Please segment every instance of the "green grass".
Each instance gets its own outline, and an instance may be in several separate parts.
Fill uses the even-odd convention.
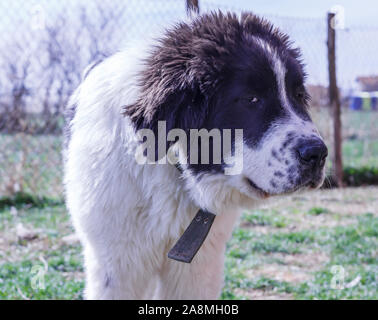
[[[290,299],[378,299],[377,285],[378,263],[377,257],[378,237],[378,212],[366,212],[361,202],[376,208],[378,188],[361,189],[347,189],[341,192],[324,190],[298,197],[294,197],[262,209],[244,213],[228,244],[225,262],[225,285],[220,298],[229,299],[283,298]],[[3,205],[0,210],[0,252],[0,299],[83,299],[84,277],[82,249],[79,244],[68,245],[62,241],[63,237],[74,232],[64,205],[53,201],[44,204],[39,202],[23,204],[13,199],[11,205]],[[15,235],[15,227],[21,223],[27,228],[38,231],[38,238],[30,241],[19,241]],[[334,268],[342,268],[345,277],[339,281],[334,281]],[[349,211],[345,203],[351,205],[360,204],[359,210]],[[34,285],[39,284],[38,271],[43,273],[44,287]],[[343,289],[336,289],[331,286],[333,281]]]
[[[265,210],[257,210],[251,213],[245,213],[243,217],[244,220],[253,226],[273,226],[278,228],[282,228],[286,226],[287,224],[287,218],[283,217],[279,215],[275,212],[273,212]]]
[[[24,260],[17,262],[0,264],[0,277],[1,281],[0,290],[0,299],[18,299],[22,298],[35,299],[82,299],[82,295],[84,284],[82,279],[69,278],[68,274],[73,274],[78,272],[82,272],[82,263],[80,254],[78,250],[66,247],[62,247],[58,252],[53,252],[45,253],[47,257],[48,268],[43,277],[44,281],[43,283],[36,280],[36,288],[32,286],[33,279],[37,272],[33,272],[33,267],[38,269],[44,270],[44,265],[39,260],[35,259]]]
[[[6,245],[0,243],[0,299],[82,299],[84,284],[83,277],[83,268],[82,249],[79,244],[69,245],[62,243],[61,238],[73,232],[65,207],[61,204],[51,201],[44,205],[40,203],[23,205],[18,202],[14,208],[8,206],[0,209],[0,237],[7,241]],[[39,230],[37,239],[32,241],[19,240],[14,235],[15,226],[20,223],[32,230]],[[33,285],[33,281],[40,286],[39,278],[35,277],[40,269],[43,273],[44,289]],[[44,269],[47,264],[47,270]]]
[[[295,296],[300,299],[378,299],[377,285],[378,283],[377,239],[378,235],[378,218],[373,216],[373,214],[368,213],[358,218],[357,226],[338,227],[332,230],[326,230],[326,239],[319,239],[319,244],[323,246],[325,250],[329,251],[331,259],[324,269],[316,273],[313,279],[294,288]],[[334,280],[343,289],[329,288],[333,278],[338,275],[334,272],[340,270],[337,268],[342,268],[338,274],[344,274],[344,279]],[[352,285],[354,279],[360,279],[355,285]]]
[[[226,262],[226,284],[222,294],[222,299],[239,299],[248,298],[248,293],[245,297],[240,292],[259,290],[273,294],[282,293],[290,294],[290,298],[299,299],[378,299],[378,262],[377,257],[378,235],[378,218],[372,214],[368,213],[358,218],[358,224],[346,227],[324,228],[314,231],[307,230],[301,232],[275,233],[270,237],[264,235],[265,241],[261,241],[261,236],[251,234],[245,235],[245,231],[239,228],[234,231],[233,238],[229,246]],[[289,255],[312,251],[310,250],[320,250],[328,253],[331,259],[311,276],[309,280],[299,283],[291,283],[287,281],[274,279],[263,276],[257,276],[253,278],[248,277],[247,271],[269,262],[269,254],[280,253]],[[334,267],[343,269],[344,279],[337,281],[332,279],[338,276],[332,272]],[[331,286],[333,281],[341,286],[341,290]],[[286,264],[281,262],[276,269],[279,270],[279,265]],[[356,278],[358,283],[352,285]],[[234,292],[239,291],[239,295]]]
[[[377,124],[378,120],[378,112],[374,111],[369,111],[359,112],[343,109],[342,112],[342,128],[343,144],[342,149],[344,166],[355,167],[357,168],[365,166],[378,167],[378,128]],[[332,118],[326,109],[312,108],[312,117],[320,132],[324,138],[329,149],[329,154],[333,154],[333,137],[332,130],[333,126],[332,122]],[[331,160],[328,164],[331,170]]]
[[[41,197],[54,197],[52,198],[62,197],[63,190],[62,185],[63,168],[62,167],[62,139],[60,136],[48,135],[38,135],[34,136],[22,134],[10,135],[0,134],[0,144],[1,148],[0,161],[0,197],[4,195],[21,192]]]
[[[321,207],[316,205],[309,208],[302,208],[297,204],[298,209],[295,214],[289,210],[284,214],[280,213],[275,207],[244,214],[240,227],[235,229],[231,240],[228,245],[226,261],[226,276],[225,285],[222,295],[223,299],[285,298],[290,299],[378,299],[378,216],[377,212],[371,213],[367,212],[359,214],[338,214],[332,202],[337,200],[331,199],[329,208],[326,203]],[[284,230],[270,222],[276,217],[288,221]],[[351,199],[348,195],[338,201],[341,207],[343,202],[348,198],[349,203],[359,203],[362,198]],[[314,218],[320,224],[316,229],[308,225]],[[331,197],[326,191],[321,192],[326,200]],[[364,196],[368,202],[372,199],[368,191]],[[299,278],[294,276],[304,274],[304,279]],[[317,259],[319,255],[327,259]],[[373,201],[377,201],[377,192]],[[286,218],[291,215],[291,220]],[[291,231],[292,227],[297,231]]]
[[[367,166],[378,167],[378,140],[344,140],[342,148],[344,165],[358,168],[363,166]]]
[[[327,214],[331,212],[326,208],[318,207],[314,207],[312,208],[307,212],[312,215],[316,215]]]

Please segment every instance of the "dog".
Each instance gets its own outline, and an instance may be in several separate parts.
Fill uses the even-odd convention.
[[[304,85],[306,76],[299,49],[293,47],[288,37],[266,20],[248,12],[241,14],[215,12],[199,16],[191,21],[179,23],[154,42],[124,49],[91,68],[80,85],[71,97],[68,105],[64,157],[66,202],[76,231],[83,245],[86,277],[85,299],[215,299],[219,297],[223,283],[223,269],[225,249],[241,210],[254,207],[268,198],[305,189],[315,189],[322,185],[325,175],[326,147],[308,112],[308,94]],[[231,135],[231,154],[236,152],[236,144],[241,144],[242,165],[236,174],[225,174],[227,156],[222,155],[220,163],[203,163],[194,161],[182,151],[185,147],[176,139],[168,140],[168,145],[152,152],[154,160],[162,160],[157,154],[175,146],[179,166],[147,160],[143,165],[137,161],[136,152],[143,142],[138,132],[145,129],[158,134],[158,123],[164,123],[167,131],[177,129],[184,133],[194,129],[242,130],[243,136],[238,140],[234,130]],[[200,209],[213,213],[216,217],[207,237],[191,263],[184,263],[167,258],[167,254]],[[209,151],[209,159],[214,159],[214,151]],[[152,147],[160,145],[152,142]]]

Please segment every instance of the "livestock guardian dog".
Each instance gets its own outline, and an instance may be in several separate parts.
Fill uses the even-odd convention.
[[[317,188],[323,183],[327,148],[310,118],[307,108],[308,95],[304,86],[305,76],[298,49],[292,48],[287,37],[268,22],[250,13],[236,14],[219,12],[200,16],[190,23],[180,23],[163,35],[160,40],[144,47],[135,46],[118,53],[93,67],[71,98],[67,111],[66,143],[64,152],[66,200],[76,230],[84,247],[86,278],[86,299],[216,299],[222,289],[225,246],[236,220],[242,208],[251,208],[268,197],[290,193],[300,189]],[[217,215],[208,236],[190,264],[168,259],[167,253],[181,236],[200,208]],[[231,131],[231,152],[222,155],[220,163],[212,161],[216,152],[210,149],[208,162],[195,161],[189,152],[192,146],[184,136],[198,129]],[[166,132],[176,129],[180,140],[165,136],[167,145],[159,148],[160,143],[151,143],[153,157],[142,164],[136,155],[145,138],[141,139],[141,129],[159,135],[158,123],[164,124]],[[158,161],[169,147],[175,147],[178,165]],[[233,166],[229,160],[238,150],[242,159],[234,172],[226,174],[225,170]],[[221,142],[227,145],[225,135],[221,135]]]

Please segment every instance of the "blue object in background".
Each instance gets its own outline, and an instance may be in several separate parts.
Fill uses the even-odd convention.
[[[350,96],[349,99],[349,108],[350,110],[363,111],[377,111],[378,109],[378,91],[374,91],[376,92],[357,92]]]
[[[362,98],[357,96],[352,96],[350,101],[350,109],[353,110],[361,110],[362,108]]]
[[[377,110],[378,108],[377,109],[378,98],[377,96],[373,96],[371,99],[371,106],[372,110]]]

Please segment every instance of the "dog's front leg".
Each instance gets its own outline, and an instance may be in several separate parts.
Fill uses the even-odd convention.
[[[141,256],[136,256],[132,259],[127,259],[127,249],[118,252],[110,247],[102,255],[99,248],[87,245],[84,250],[86,273],[86,279],[85,298],[91,300],[122,300],[145,299],[152,299],[156,288],[157,278],[156,274],[146,268]]]
[[[226,243],[231,235],[234,223],[240,213],[234,212],[232,213],[225,213],[217,216],[206,240],[190,264],[176,261],[166,258],[160,273],[160,281],[158,287],[156,299],[215,299],[219,298],[223,284],[224,277],[223,274]]]
[[[160,276],[160,280],[156,298],[159,299],[217,299],[219,296],[222,288],[223,280],[223,252],[218,252],[217,254],[211,253],[211,257],[205,257],[209,253],[204,245],[199,251],[190,264],[180,262],[168,259],[165,264]]]

